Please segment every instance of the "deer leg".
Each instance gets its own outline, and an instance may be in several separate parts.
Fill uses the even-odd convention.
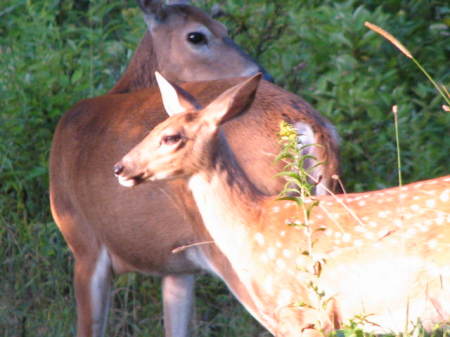
[[[111,280],[112,274],[111,261],[105,248],[98,252],[96,259],[79,259],[75,261],[74,281],[77,304],[77,337],[100,337],[104,336],[106,326],[107,316],[110,304],[111,294]]]
[[[186,337],[190,336],[190,328],[189,328],[192,317],[193,308],[194,290],[195,277],[191,274],[185,274],[181,275],[167,275],[163,277],[162,285],[164,317],[165,337]]]

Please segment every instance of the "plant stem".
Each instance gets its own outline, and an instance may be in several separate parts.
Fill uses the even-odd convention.
[[[394,116],[394,123],[396,140],[397,158],[398,177],[399,179],[399,186],[402,186],[402,181],[401,162],[400,143],[399,138],[398,119],[398,110],[396,105],[394,105],[392,109]]]
[[[421,65],[413,56],[412,58],[413,62],[418,66],[418,68],[422,71],[432,84],[433,84],[440,94],[444,99],[449,106],[450,104],[450,100],[447,96],[442,90],[439,86],[432,78],[427,72]]]

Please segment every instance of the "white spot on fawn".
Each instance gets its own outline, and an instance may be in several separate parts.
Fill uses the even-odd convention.
[[[342,238],[342,241],[345,242],[350,242],[351,238],[351,235],[347,233],[345,233]]]
[[[447,189],[443,191],[440,195],[440,197],[439,197],[442,202],[448,202],[450,198],[450,189]]]
[[[263,286],[264,289],[267,293],[272,294],[273,292],[273,277],[269,275],[264,281]]]
[[[286,289],[283,289],[278,296],[277,301],[278,306],[286,306],[290,304],[292,300],[292,292]]]
[[[372,232],[368,232],[364,234],[364,237],[369,240],[373,240],[375,236]]]
[[[275,253],[275,248],[272,247],[267,250],[267,254],[268,258],[272,260],[273,259],[274,259],[276,254]]]
[[[283,252],[284,257],[289,258],[293,255],[292,254],[290,250],[286,249],[284,249]]]
[[[368,224],[369,226],[373,228],[377,227],[378,224],[376,222],[372,221],[371,220]]]
[[[430,199],[426,201],[426,206],[431,208],[435,207],[436,203],[437,202],[433,199]]]
[[[265,239],[263,235],[263,234],[258,232],[258,233],[255,234],[254,238],[257,243],[261,246],[263,246],[265,243]]]
[[[438,244],[437,240],[432,240],[427,243],[427,244],[430,249],[434,249],[436,248]]]
[[[412,228],[407,231],[405,236],[408,238],[411,238],[415,236],[417,232],[416,231],[414,228]]]
[[[355,240],[354,242],[354,246],[357,247],[361,247],[363,244],[362,240]]]
[[[261,254],[260,257],[261,261],[265,263],[267,263],[269,259],[268,260],[268,256],[265,254]]]
[[[429,229],[430,228],[426,225],[418,225],[420,231],[423,232],[427,232]]]
[[[284,270],[286,266],[286,262],[282,259],[277,259],[276,262],[277,267],[281,270]]]
[[[396,219],[395,218],[394,223],[397,227],[403,227],[404,224],[402,220]]]
[[[356,225],[354,229],[357,233],[358,232],[362,233],[367,231],[366,228],[362,227],[364,226],[359,225],[357,227]]]
[[[415,212],[420,211],[421,207],[415,204],[410,206],[411,210]]]
[[[305,261],[303,256],[298,256],[296,259],[295,263],[297,267],[301,267],[303,266]]]
[[[378,215],[380,218],[384,218],[388,217],[388,216],[390,213],[390,211],[382,211],[378,213]]]

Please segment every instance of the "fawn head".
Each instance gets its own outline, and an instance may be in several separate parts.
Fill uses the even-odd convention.
[[[156,76],[161,93],[164,106],[170,117],[152,130],[141,143],[136,146],[114,166],[114,173],[123,186],[130,187],[146,181],[164,180],[189,176],[211,165],[214,154],[214,145],[219,133],[219,128],[221,124],[243,113],[253,102],[261,77],[260,73],[227,90],[202,110],[199,105],[188,93],[181,88],[170,83],[157,73]]]

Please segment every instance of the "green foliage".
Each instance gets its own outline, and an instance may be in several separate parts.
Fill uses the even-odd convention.
[[[304,169],[305,163],[309,160],[316,161],[315,157],[311,155],[302,155],[302,151],[311,146],[319,146],[316,144],[311,144],[303,145],[299,144],[298,139],[299,136],[294,128],[289,124],[283,121],[280,124],[280,130],[278,135],[280,140],[281,150],[279,154],[276,158],[277,161],[282,161],[284,165],[283,171],[278,174],[286,180],[285,186],[279,197],[280,200],[291,200],[295,202],[299,205],[303,205],[305,198],[311,196],[314,185],[310,180],[310,176],[309,172],[315,167],[322,164],[319,162],[309,169]]]
[[[363,26],[364,21],[370,21],[388,30],[403,42],[438,82],[448,86],[450,71],[448,66],[450,11],[447,1],[391,0],[382,2],[349,0],[270,1],[223,0],[221,4],[225,14],[221,19],[230,29],[231,35],[275,76],[277,83],[305,98],[336,125],[342,138],[343,178],[349,190],[364,190],[395,185],[397,180],[396,157],[391,106],[396,103],[399,108],[400,138],[402,149],[403,176],[406,182],[448,173],[450,140],[448,136],[450,116],[440,108],[443,101],[414,65],[387,42]],[[104,93],[111,88],[125,67],[145,29],[141,15],[134,1],[112,0],[2,0],[0,4],[0,323],[0,336],[50,336],[73,335],[75,308],[71,280],[72,258],[50,216],[48,201],[47,161],[53,130],[61,114],[79,100]],[[162,328],[159,303],[159,281],[136,275],[125,275],[117,281],[114,307],[110,317],[109,336],[160,336]],[[201,278],[196,330],[200,336],[240,336],[257,335],[261,331],[215,280]],[[199,0],[199,4],[209,10],[217,0]]]
[[[114,82],[115,77],[124,69],[126,62],[143,31],[139,12],[136,8],[130,9],[121,2],[92,2],[87,12],[75,9],[75,1],[24,1],[4,0],[0,5],[0,204],[0,259],[2,263],[0,273],[0,336],[60,336],[74,330],[74,299],[71,284],[72,259],[64,242],[50,216],[48,204],[48,180],[47,162],[52,134],[57,121],[64,111],[78,100],[105,92]]]

